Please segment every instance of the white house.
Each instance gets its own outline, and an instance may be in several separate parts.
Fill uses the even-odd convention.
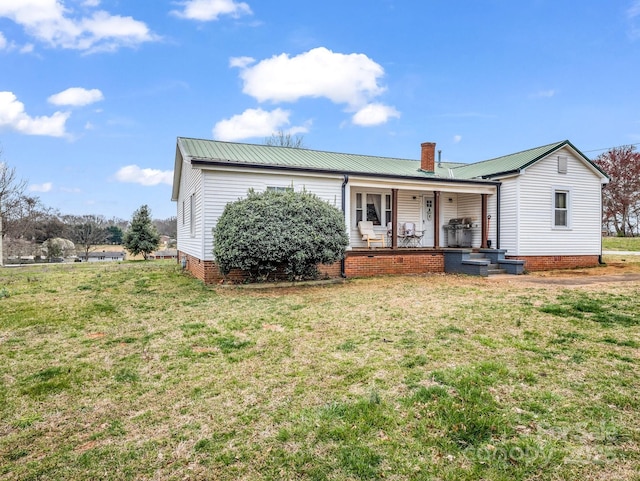
[[[189,271],[207,283],[220,280],[213,256],[213,229],[226,204],[245,196],[248,190],[307,190],[343,211],[350,242],[346,256],[339,266],[324,266],[328,275],[357,276],[388,273],[441,272],[445,270],[445,257],[452,252],[493,249],[501,252],[500,258],[521,260],[528,270],[556,267],[597,265],[601,251],[601,188],[609,178],[567,140],[495,159],[470,164],[442,163],[436,160],[434,143],[422,143],[420,160],[401,159],[185,138],[177,138],[172,200],[177,201],[178,255]],[[369,250],[358,229],[359,221],[372,222],[375,233],[387,241]],[[412,222],[420,234],[407,244],[400,227]]]

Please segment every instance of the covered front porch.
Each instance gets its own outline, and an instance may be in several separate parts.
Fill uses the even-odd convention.
[[[349,250],[376,250],[383,249],[399,251],[432,249],[424,254],[448,247],[461,247],[477,249],[497,246],[497,184],[490,182],[458,182],[440,179],[434,181],[386,183],[360,179],[354,179],[349,182],[346,194],[345,217],[350,237]],[[361,227],[363,220],[371,227],[375,241],[368,240]]]

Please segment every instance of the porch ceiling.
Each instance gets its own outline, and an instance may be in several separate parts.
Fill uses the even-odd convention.
[[[417,182],[413,181],[394,180],[393,182],[383,179],[378,180],[369,178],[364,178],[350,177],[348,184],[351,188],[356,187],[361,187],[379,189],[394,189],[427,192],[431,192],[435,191],[457,193],[491,194],[495,194],[497,190],[497,185],[487,183],[477,184],[454,182],[437,182],[421,181]]]

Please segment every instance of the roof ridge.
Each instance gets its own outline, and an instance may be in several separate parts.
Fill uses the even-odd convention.
[[[418,159],[413,159],[398,157],[394,157],[378,155],[363,154],[323,150],[300,147],[280,146],[243,142],[223,141],[212,139],[202,139],[190,137],[184,137],[178,136],[178,140],[190,140],[202,142],[213,142],[223,144],[243,146],[250,146],[281,149],[301,151],[300,150],[318,153],[323,153],[332,154],[353,156],[396,160],[416,162],[421,161]]]
[[[467,166],[476,165],[498,160],[504,158],[519,155],[528,152],[540,149],[547,148],[550,150],[570,141],[565,140],[552,143],[523,150],[516,152],[484,160],[475,162],[468,163],[458,166],[454,167],[454,169]]]

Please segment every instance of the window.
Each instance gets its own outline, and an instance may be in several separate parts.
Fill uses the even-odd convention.
[[[366,193],[360,192],[355,194],[356,205],[355,208],[355,225],[357,226],[359,221],[371,221],[374,226],[378,226],[385,225],[389,222],[391,222],[392,214],[391,195],[386,194]]]
[[[558,228],[570,228],[569,213],[570,192],[567,190],[554,189],[553,194],[553,227]]]
[[[195,236],[196,228],[195,230],[196,218],[195,197],[195,193],[193,193],[190,197],[190,232],[191,236]]]
[[[267,191],[284,192],[293,192],[293,187],[270,186],[269,186],[267,187]]]

